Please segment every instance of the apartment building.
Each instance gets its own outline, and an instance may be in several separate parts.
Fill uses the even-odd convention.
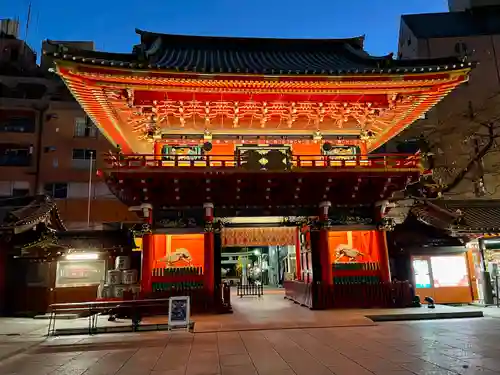
[[[478,62],[477,67],[473,70],[469,82],[459,87],[427,114],[426,119],[419,121],[402,134],[401,138],[415,137],[425,131],[433,136],[434,150],[443,180],[451,180],[489,140],[485,124],[495,124],[495,132],[500,134],[500,35],[500,0],[449,0],[450,12],[426,14],[403,15],[401,19],[398,54],[400,59],[431,58],[439,58],[455,55],[463,59]],[[452,192],[456,197],[471,198],[500,198],[499,157],[498,147],[495,142],[485,157],[471,169],[467,176]],[[477,182],[480,177],[482,187],[478,187]]]
[[[110,144],[89,119],[60,80],[48,71],[51,61],[43,60],[41,66],[37,65],[35,52],[23,41],[18,38],[15,27],[2,26],[0,40],[0,199],[8,199],[15,196],[44,193],[51,195],[57,200],[58,207],[65,223],[71,229],[101,228],[104,223],[136,220],[135,215],[128,212],[127,208],[112,195],[104,182],[94,173],[102,164],[103,154],[110,150]],[[90,195],[90,216],[88,209]]]

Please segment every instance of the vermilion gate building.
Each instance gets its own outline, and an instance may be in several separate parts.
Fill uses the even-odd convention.
[[[199,271],[190,276],[203,290],[204,296],[215,296],[220,280],[220,246],[295,243],[297,263],[294,280],[286,284],[290,296],[311,307],[336,305],[327,294],[343,290],[345,284],[355,284],[355,290],[376,289],[391,280],[384,231],[393,225],[382,217],[381,203],[420,178],[418,155],[384,155],[373,152],[420,117],[458,85],[467,80],[472,65],[453,58],[442,60],[394,60],[392,56],[372,57],[363,50],[363,38],[322,40],[203,37],[158,34],[138,30],[141,40],[130,55],[79,50],[59,46],[50,54],[55,60],[58,73],[88,114],[115,147],[101,171],[112,192],[127,205],[144,213],[145,223],[143,239],[142,292],[148,296],[158,281],[178,282],[180,276],[164,276],[164,269],[173,249],[187,249]],[[231,228],[227,217],[280,217],[269,230],[259,230],[251,226]],[[343,248],[357,250],[359,256],[338,258]],[[322,285],[322,292],[313,291],[312,285]],[[165,237],[164,231],[178,233]]]

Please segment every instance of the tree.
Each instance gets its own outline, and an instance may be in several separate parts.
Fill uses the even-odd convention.
[[[425,168],[433,169],[432,178],[427,179],[438,188],[440,194],[461,195],[470,197],[495,196],[500,185],[500,149],[498,141],[500,140],[500,93],[496,93],[478,104],[469,101],[463,110],[454,110],[460,105],[450,106],[454,109],[445,112],[438,104],[437,110],[430,112],[428,119],[422,120],[414,124],[396,138],[396,142],[406,142],[417,139],[424,160]]]

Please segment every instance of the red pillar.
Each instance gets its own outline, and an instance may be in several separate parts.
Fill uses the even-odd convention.
[[[148,294],[152,292],[152,271],[154,259],[154,239],[152,233],[144,233],[143,236],[142,260],[141,283],[141,290],[143,294]]]
[[[322,275],[321,279],[324,284],[333,284],[332,263],[329,249],[328,238],[328,228],[320,228],[319,241],[319,247],[321,266],[321,271]],[[321,223],[326,223],[328,219],[329,210],[331,206],[331,202],[326,201],[320,203],[320,214],[319,218]]]
[[[296,243],[296,279],[299,281],[303,280],[302,279],[301,260],[301,253],[300,234],[300,228],[297,228]]]
[[[381,277],[381,282],[391,282],[390,264],[388,251],[388,247],[386,233],[385,231],[377,231],[380,247],[380,255],[379,261]]]
[[[361,159],[362,160],[367,160],[368,158],[368,154],[366,141],[360,141],[359,146],[360,153]]]
[[[215,260],[214,251],[214,234],[211,225],[213,222],[213,212],[214,206],[210,203],[205,203],[204,206],[205,214],[204,212],[206,226],[204,236],[204,281],[205,287],[210,293],[214,292],[215,281],[214,258]]]
[[[151,227],[153,222],[152,213],[152,206],[149,204],[142,204],[141,206],[137,207],[141,212],[144,219],[144,222],[146,233],[143,234],[142,259],[141,272],[141,290],[142,294],[148,294],[152,292],[152,273],[154,258],[154,240],[153,235],[151,232]]]
[[[154,151],[153,149],[154,155],[154,159],[157,160],[161,160],[162,158],[162,150],[163,144],[159,142],[155,142],[154,145]]]

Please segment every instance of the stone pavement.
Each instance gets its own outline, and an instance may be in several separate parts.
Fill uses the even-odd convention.
[[[44,341],[47,330],[47,323],[42,321],[35,321],[34,319],[14,318],[0,318],[0,361],[10,357],[18,353],[23,352],[31,348]]]
[[[292,329],[280,330],[206,333],[191,334],[183,332],[154,332],[138,334],[115,334],[86,337],[54,338],[46,341],[27,353],[16,356],[0,363],[0,375],[213,375],[248,375],[324,375],[379,375],[496,374],[500,374],[500,326],[496,318],[484,318],[403,323],[385,323],[375,326],[357,327]]]
[[[360,309],[312,311],[288,300],[284,299],[283,289],[271,291],[267,290],[262,298],[252,297],[238,298],[235,294],[232,296],[233,314],[193,316],[196,333],[222,332],[235,331],[281,329],[300,328],[319,328],[365,326],[377,325],[366,316],[368,315],[377,321],[398,320],[433,319],[433,315],[447,315],[447,318],[455,317],[459,314],[465,313],[469,316],[477,312],[481,313],[481,308],[475,307],[454,307],[438,305],[435,309],[429,309],[424,306],[420,308],[394,309]],[[56,325],[59,334],[76,333],[84,334],[88,332],[88,318],[57,320]],[[114,322],[108,322],[107,316],[100,316],[97,323],[98,327],[112,329],[116,332],[121,327],[126,331],[131,331],[131,320],[118,320]],[[154,317],[147,317],[142,321],[142,325],[165,325],[167,321],[167,316],[156,316]]]

